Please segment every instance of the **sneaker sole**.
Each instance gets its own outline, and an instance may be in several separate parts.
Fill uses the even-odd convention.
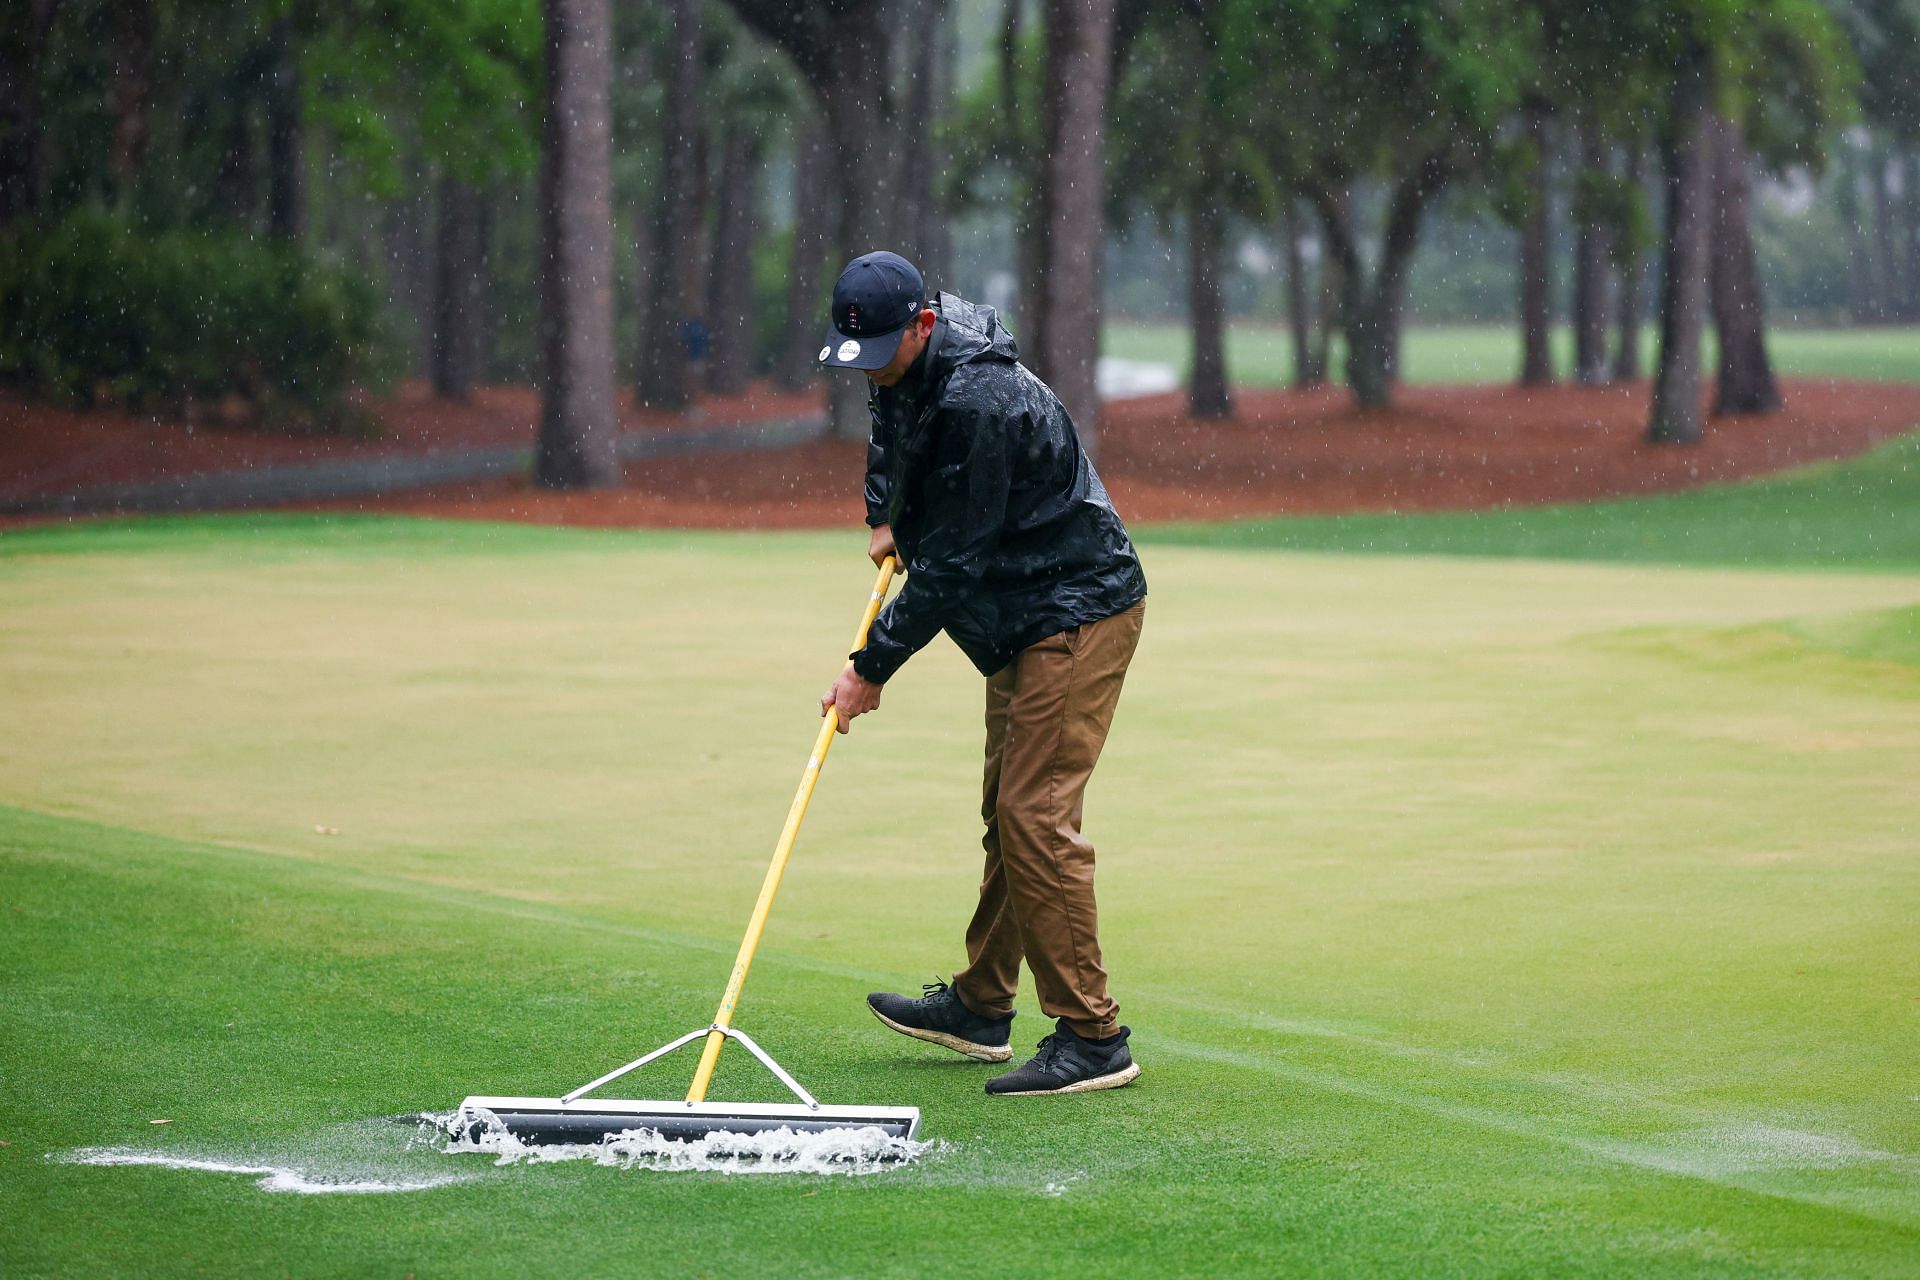
[[[1106,1090],[1123,1087],[1140,1076],[1140,1067],[1136,1064],[1130,1064],[1126,1068],[1108,1075],[1077,1082],[1054,1089],[1040,1090],[1010,1091],[989,1094],[996,1097],[1045,1096]]]
[[[904,1035],[949,1049],[977,1061],[989,1063],[1002,1063],[1011,1060],[1012,1051],[1010,1046],[986,1046],[945,1033],[906,1026],[887,1017],[868,1004],[875,1017],[888,1027]]]

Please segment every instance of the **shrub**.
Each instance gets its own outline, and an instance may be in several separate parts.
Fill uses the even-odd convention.
[[[386,343],[378,298],[367,283],[321,261],[299,246],[261,241],[240,233],[147,232],[100,212],[82,211],[50,226],[30,228],[0,244],[0,378],[50,400],[90,406],[109,405],[161,416],[186,417],[233,413],[283,429],[338,431],[363,428],[365,419],[347,399],[351,389],[384,381]]]

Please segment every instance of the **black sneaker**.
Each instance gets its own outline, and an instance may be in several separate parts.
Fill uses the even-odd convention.
[[[1119,1088],[1133,1081],[1141,1072],[1128,1051],[1129,1028],[1122,1026],[1114,1036],[1099,1042],[1083,1039],[1063,1022],[1058,1024],[1054,1033],[1039,1042],[1037,1055],[1017,1070],[985,1082],[987,1094],[1021,1096],[1083,1092]]]
[[[866,1000],[876,1018],[900,1033],[954,1050],[979,1061],[996,1063],[1011,1060],[1009,1036],[1013,1013],[999,1020],[980,1017],[965,1006],[949,984],[939,981],[923,986],[924,997],[915,999],[895,993],[872,993]]]

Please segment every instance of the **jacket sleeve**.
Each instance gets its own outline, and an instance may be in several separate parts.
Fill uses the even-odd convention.
[[[851,655],[855,670],[868,680],[883,684],[903,663],[943,629],[983,573],[1003,526],[1011,483],[1011,428],[1004,416],[964,411],[943,416],[941,439],[926,486],[926,529],[915,548],[905,585],[874,622],[865,646]]]
[[[883,437],[883,427],[876,401],[870,394],[869,403],[871,426],[867,457],[864,492],[867,525],[871,527],[886,524],[889,518],[890,482],[887,472],[887,445]]]

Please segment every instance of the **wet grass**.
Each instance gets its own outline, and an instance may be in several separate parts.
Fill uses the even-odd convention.
[[[1798,565],[1909,571],[1920,568],[1920,434],[1911,434],[1849,461],[1811,466],[1769,478],[1630,500],[1466,512],[1275,518],[1156,526],[1143,536],[1156,544],[1390,554],[1520,557],[1735,566]]]
[[[1912,779],[1920,774],[1913,639],[1920,571],[1818,572],[1800,555],[1745,568],[1215,550],[1147,539],[1148,633],[1090,803],[1109,965],[1146,1074],[1131,1090],[1066,1100],[986,1100],[986,1069],[888,1035],[860,1007],[861,994],[951,969],[972,888],[979,680],[943,642],[917,659],[831,759],[740,1019],[827,1101],[918,1104],[947,1151],[916,1166],[860,1180],[726,1177],[449,1161],[378,1118],[483,1091],[557,1092],[707,1018],[798,773],[818,695],[868,580],[856,535],[642,535],[383,520],[251,517],[79,527],[0,537],[0,917],[0,1183],[3,1274],[928,1274],[1082,1275],[1092,1257],[1131,1274],[1913,1275],[1920,1252],[1920,1125],[1910,1095],[1915,1010]],[[402,1181],[455,1167],[466,1181],[396,1196],[274,1196],[246,1176],[59,1163],[76,1146],[119,1146]],[[777,1085],[730,1057],[718,1093],[772,1097]],[[1759,538],[1765,504],[1721,512]],[[1045,1030],[1025,997],[1017,1044]]]
[[[1806,330],[1775,327],[1768,338],[1777,371],[1784,375],[1874,380],[1920,381],[1920,331],[1908,328]],[[1520,340],[1516,326],[1462,325],[1410,328],[1403,347],[1405,378],[1414,383],[1502,383],[1516,378],[1520,363]],[[1285,326],[1239,324],[1228,330],[1227,373],[1235,385],[1251,387],[1288,386],[1292,378],[1291,339]],[[1115,322],[1104,331],[1103,355],[1171,363],[1186,371],[1190,365],[1190,334],[1184,325]],[[1561,328],[1554,336],[1556,363],[1563,376],[1572,369],[1571,331]],[[1655,335],[1651,327],[1643,331],[1642,367],[1650,373],[1655,366]],[[1712,369],[1713,349],[1711,333],[1707,334],[1706,367]]]

